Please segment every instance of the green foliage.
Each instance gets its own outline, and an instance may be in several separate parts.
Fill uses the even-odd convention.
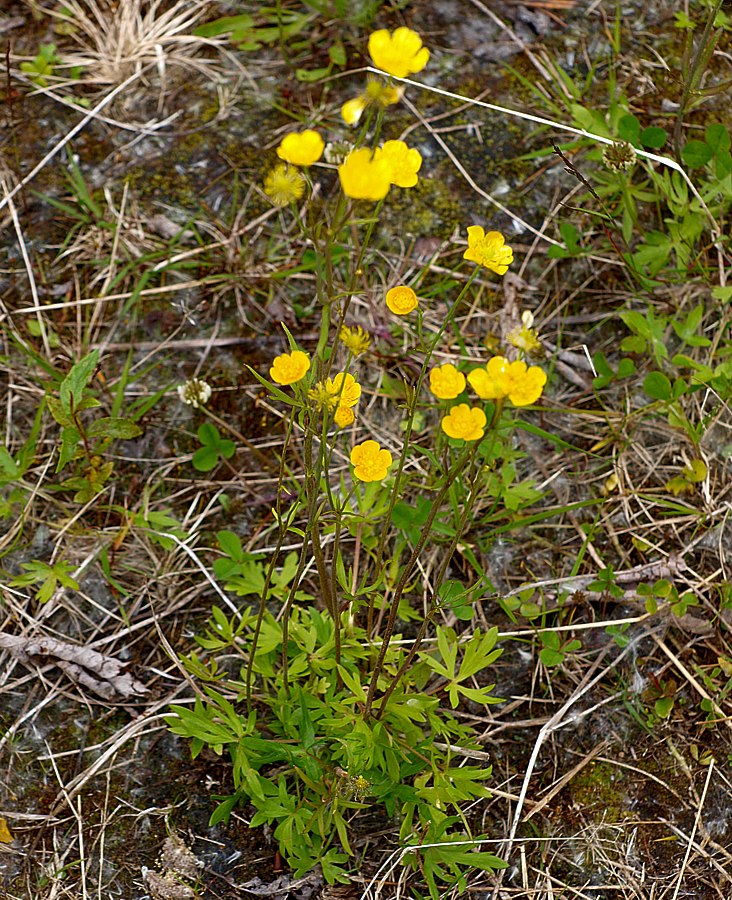
[[[13,586],[22,587],[36,585],[40,585],[36,593],[36,598],[40,603],[44,603],[51,599],[59,586],[75,590],[79,590],[79,584],[73,579],[69,573],[75,571],[76,566],[60,560],[52,565],[39,560],[33,560],[27,563],[21,563],[21,567],[27,570],[25,574],[14,577],[9,583]]]
[[[21,62],[20,69],[29,75],[32,81],[40,87],[46,87],[48,84],[48,79],[54,75],[54,67],[58,65],[61,61],[56,52],[56,45],[53,43],[41,45],[39,51],[31,62]]]
[[[461,696],[480,704],[487,704],[501,702],[491,696],[494,685],[479,688],[469,687],[463,683],[488,666],[500,655],[501,650],[494,650],[498,632],[496,628],[482,634],[476,631],[463,649],[462,657],[458,666],[458,642],[454,629],[437,627],[437,644],[439,651],[439,658],[435,658],[428,652],[420,652],[420,657],[433,672],[447,679],[446,691],[453,709],[457,707]]]
[[[550,631],[541,631],[539,634],[539,640],[542,645],[539,655],[542,664],[548,668],[556,667],[562,664],[565,660],[567,656],[581,649],[582,645],[580,641],[576,639],[562,639],[562,632]]]
[[[240,596],[260,596],[264,590],[267,581],[266,568],[262,556],[243,551],[240,538],[232,531],[219,531],[216,536],[223,555],[213,563],[214,574],[223,583],[225,590],[233,592]],[[291,552],[286,556],[282,567],[271,574],[267,588],[267,598],[274,596],[284,601],[288,595],[289,587],[295,577],[298,568],[296,552]],[[293,595],[296,600],[312,600],[313,596],[303,590],[299,590]]]
[[[699,605],[697,599],[692,591],[687,591],[680,595],[676,586],[667,579],[660,579],[651,584],[642,583],[638,585],[637,592],[639,596],[643,598],[646,610],[649,614],[656,614],[659,610],[668,609],[675,617],[681,617],[687,614],[689,608]]]
[[[229,39],[239,50],[250,51],[259,50],[265,45],[285,42],[306,32],[313,19],[313,14],[284,9],[280,7],[261,5],[256,16],[246,13],[233,16],[225,16],[197,27],[193,33],[198,36],[208,38],[229,35]]]
[[[236,447],[233,441],[222,438],[217,428],[211,422],[205,422],[198,428],[197,435],[202,446],[193,453],[192,464],[197,470],[203,472],[210,471],[215,468],[220,459],[230,459],[236,451]]]
[[[94,350],[74,364],[58,386],[58,390],[49,389],[45,399],[49,410],[60,427],[60,444],[56,472],[60,472],[72,462],[77,463],[77,473],[60,483],[59,490],[75,490],[74,501],[84,503],[103,490],[113,471],[113,462],[103,460],[103,455],[114,440],[135,438],[142,432],[141,428],[130,419],[123,417],[100,417],[90,422],[82,415],[84,411],[97,408],[102,405],[88,386],[98,365],[99,352]]]
[[[470,682],[498,658],[497,629],[483,634],[476,632],[462,648],[453,630],[438,628],[437,648],[419,653],[419,661],[374,717],[364,717],[369,653],[363,629],[354,624],[342,630],[338,663],[333,619],[311,607],[293,606],[286,639],[282,623],[266,610],[260,619],[250,609],[230,619],[216,607],[207,631],[197,642],[208,653],[226,650],[242,659],[241,682],[221,678],[216,671],[209,672],[203,698],[198,696],[193,708],[175,706],[167,720],[173,731],[190,739],[194,757],[206,746],[231,758],[234,792],[220,799],[211,822],[226,820],[237,803],[248,802],[255,810],[251,825],[269,824],[286,860],[299,875],[320,864],[327,882],[346,881],[346,868],[353,853],[348,834],[359,811],[376,805],[402,820],[402,833],[408,844],[413,831],[436,836],[448,846],[416,849],[408,860],[422,871],[434,897],[439,895],[439,885],[457,883],[469,865],[489,871],[504,866],[496,857],[471,849],[477,840],[467,833],[459,804],[490,795],[486,784],[491,769],[451,765],[449,745],[453,742],[470,747],[469,731],[440,706],[438,699],[413,689],[432,673],[449,679],[445,687],[452,701],[461,695],[483,704],[497,702],[491,695],[492,686],[474,687]],[[218,573],[238,588],[262,588],[260,565],[242,550],[240,540],[230,532],[220,532],[218,542],[227,555],[216,561]],[[238,710],[246,698],[244,665],[250,658],[257,682],[256,700],[245,715]],[[293,575],[288,561],[273,583],[272,597],[284,591]],[[385,671],[393,672],[404,659],[404,650],[394,647],[387,652]],[[196,657],[186,659],[186,666],[200,678],[205,671]],[[284,687],[285,664],[289,688]]]

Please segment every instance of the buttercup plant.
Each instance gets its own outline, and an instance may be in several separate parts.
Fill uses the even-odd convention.
[[[367,262],[376,221],[392,187],[408,189],[417,184],[423,162],[418,150],[397,139],[369,146],[367,129],[337,169],[331,194],[319,208],[317,221],[306,206],[310,180],[294,173],[321,160],[326,140],[315,130],[288,133],[277,148],[279,194],[269,175],[264,189],[278,206],[288,193],[306,205],[297,222],[316,251],[316,290],[321,313],[318,341],[304,350],[287,330],[288,349],[272,358],[267,375],[252,370],[275,404],[289,408],[276,504],[274,547],[260,580],[251,579],[251,594],[259,597],[238,622],[216,614],[204,647],[228,646],[242,657],[242,679],[228,684],[247,707],[247,715],[234,714],[221,694],[210,686],[193,711],[177,706],[169,724],[177,733],[200,737],[201,718],[230,721],[231,733],[198,741],[233,753],[234,793],[222,800],[211,821],[225,819],[237,802],[254,805],[253,825],[269,822],[283,854],[298,876],[319,862],[327,881],[343,880],[351,851],[348,821],[361,807],[377,805],[401,820],[401,839],[415,847],[410,863],[424,873],[432,897],[440,897],[440,881],[459,884],[465,865],[496,870],[504,863],[492,854],[464,852],[450,873],[437,864],[439,841],[476,840],[459,804],[489,795],[490,768],[455,766],[449,745],[472,746],[471,731],[422,687],[429,672],[447,672],[452,707],[462,695],[484,705],[496,702],[489,684],[474,688],[461,683],[479,674],[498,657],[496,629],[476,633],[464,659],[454,632],[437,621],[446,607],[442,589],[452,557],[469,526],[476,500],[500,457],[512,419],[505,402],[521,408],[539,400],[547,379],[541,368],[496,356],[477,369],[458,359],[435,366],[433,358],[476,278],[489,272],[501,277],[513,262],[513,252],[501,233],[469,225],[463,263],[474,264],[433,334],[423,328],[431,304],[419,301],[420,276],[410,284],[367,288],[380,315],[401,329],[420,370],[413,383],[404,383],[402,444],[389,444],[356,409],[374,398],[378,383],[372,338],[361,325],[346,324],[354,292],[372,272]],[[393,528],[394,509],[402,499],[418,449],[412,437],[418,415],[432,422],[426,491],[430,497],[429,512],[411,546]],[[426,601],[426,614],[410,642],[397,642],[399,618],[415,616],[409,605],[415,570],[438,516],[446,516],[448,496],[458,513]],[[372,34],[368,49],[376,65],[395,77],[420,71],[430,58],[418,35],[404,28]],[[358,253],[346,274],[335,264],[333,247],[360,229]],[[285,547],[295,536],[299,545],[275,599],[272,593]],[[287,477],[293,453],[303,462],[304,480],[300,484]],[[378,203],[364,226],[353,212],[355,203]],[[301,600],[314,577],[319,604]],[[423,649],[429,631],[438,645]],[[465,402],[469,385],[478,399]]]
[[[715,0],[663,19],[652,4],[592,5],[564,16],[578,39],[603,26],[570,73],[559,19],[501,80],[501,100],[522,105],[519,128],[504,125],[516,111],[445,91],[449,83],[480,84],[480,63],[437,5],[340,0],[218,6],[201,0],[42,3],[14,29],[4,72],[8,136],[2,162],[4,423],[0,443],[2,754],[9,800],[0,816],[0,838],[31,850],[2,877],[7,896],[189,896],[298,886],[316,895],[382,900],[524,895],[582,896],[604,888],[631,897],[698,895],[732,881],[732,823],[724,751],[732,703],[732,586],[729,575],[732,367],[732,145],[728,106],[731,21]],[[76,79],[72,70],[106,25],[116,79]],[[93,808],[105,791],[144,814],[148,836],[137,848],[139,818]],[[200,866],[212,840],[233,850],[221,866]],[[356,26],[375,17],[388,29],[353,46]],[[469,27],[484,14],[465,0],[451,6]],[[397,23],[427,21],[442,49],[427,40]],[[500,174],[512,187],[503,206],[487,192]],[[42,34],[53,33],[58,49],[29,61]],[[162,701],[172,731],[161,745],[154,716]],[[538,105],[554,102],[551,121],[527,110],[533,88]],[[188,76],[175,76],[176,46],[188,48]],[[102,120],[114,158],[93,141]],[[141,19],[152,39],[139,55]]]

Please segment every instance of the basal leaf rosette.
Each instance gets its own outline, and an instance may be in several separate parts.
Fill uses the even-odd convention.
[[[480,398],[486,400],[500,400],[507,399],[516,407],[528,406],[540,398],[547,380],[545,372],[538,366],[528,367],[524,361],[510,361],[501,356],[495,356],[489,360],[486,366],[472,370],[467,376],[469,384]]]

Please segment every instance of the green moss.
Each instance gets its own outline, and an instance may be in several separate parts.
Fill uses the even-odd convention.
[[[625,795],[623,770],[609,763],[603,762],[591,762],[574,777],[568,787],[574,807],[581,809],[584,815],[589,818],[595,818],[599,821],[612,822],[621,821],[631,815],[627,807],[627,800]]]

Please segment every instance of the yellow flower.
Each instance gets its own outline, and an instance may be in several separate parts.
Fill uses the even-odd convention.
[[[406,27],[399,27],[391,34],[386,30],[379,30],[372,33],[369,38],[368,47],[369,53],[375,66],[391,75],[402,78],[422,70],[427,64],[430,55],[428,49],[423,46],[420,36],[412,30]]]
[[[305,180],[297,168],[284,164],[279,164],[266,177],[264,183],[264,191],[276,207],[283,207],[301,198],[305,189]]]
[[[537,355],[542,349],[542,344],[540,339],[536,330],[532,328],[534,319],[533,315],[530,311],[526,310],[522,313],[522,327],[511,330],[506,336],[506,340],[513,346],[528,355]]]
[[[386,476],[388,469],[392,462],[392,455],[388,450],[384,449],[374,440],[368,440],[353,447],[350,454],[350,460],[354,467],[354,476],[364,482],[382,481]]]
[[[387,85],[376,79],[370,78],[367,83],[365,90],[357,97],[346,102],[341,109],[341,114],[346,124],[351,125],[357,124],[364,110],[369,106],[378,104],[383,107],[399,102],[404,92],[404,88]]]
[[[302,351],[296,350],[290,353],[286,353],[278,356],[273,360],[273,364],[269,371],[270,377],[273,381],[281,385],[289,385],[301,380],[310,368],[310,361],[308,355]]]
[[[360,326],[354,326],[353,328],[346,326],[341,326],[339,333],[340,339],[349,351],[354,355],[358,355],[365,352],[369,348],[371,341],[370,335]]]
[[[456,369],[454,365],[448,363],[438,367],[433,368],[430,373],[430,390],[437,398],[445,400],[454,399],[465,390],[466,384],[466,380],[464,375]]]
[[[338,406],[351,407],[355,406],[360,398],[361,394],[361,387],[356,381],[352,374],[340,372],[335,375],[333,379],[327,379],[325,386],[327,391],[337,402]]]
[[[312,165],[321,158],[325,144],[319,133],[311,129],[307,129],[302,132],[291,132],[284,137],[277,149],[277,155],[283,160],[297,166],[307,167]]]
[[[341,108],[341,116],[347,125],[356,125],[359,121],[368,104],[367,98],[362,94],[355,98],[346,101]]]
[[[468,404],[462,403],[452,408],[447,416],[443,417],[441,424],[442,429],[449,437],[469,441],[478,440],[483,437],[485,426],[487,421],[486,416],[482,409],[468,406]]]
[[[340,182],[345,195],[350,198],[374,201],[382,200],[388,192],[391,185],[391,167],[387,159],[378,159],[369,148],[361,148],[350,153],[338,168]]]
[[[405,142],[398,140],[392,140],[387,142],[376,151],[376,159],[386,159],[391,167],[391,184],[404,188],[414,187],[418,180],[417,173],[422,165],[422,158],[419,152],[413,148],[409,148]]]
[[[386,304],[390,311],[396,315],[406,315],[413,311],[418,305],[418,299],[413,289],[405,285],[399,285],[389,290],[386,295]]]
[[[312,401],[315,408],[319,411],[324,409],[331,410],[335,408],[337,404],[337,400],[327,388],[323,381],[318,381],[314,386],[309,389],[308,394],[308,398]]]
[[[507,398],[516,406],[524,406],[532,404],[541,396],[547,377],[543,370],[537,366],[528,367],[524,361],[509,362],[505,357],[497,356],[490,359],[485,367],[478,368],[468,374],[468,382],[481,399],[502,399]]]
[[[355,415],[352,408],[342,405],[337,407],[334,416],[334,420],[337,426],[343,428],[353,423],[355,419]]]
[[[508,267],[513,261],[513,251],[511,247],[505,244],[505,238],[500,232],[494,231],[485,233],[483,228],[479,226],[471,226],[467,228],[468,234],[468,248],[464,253],[463,258],[477,263],[501,275],[507,271]]]

